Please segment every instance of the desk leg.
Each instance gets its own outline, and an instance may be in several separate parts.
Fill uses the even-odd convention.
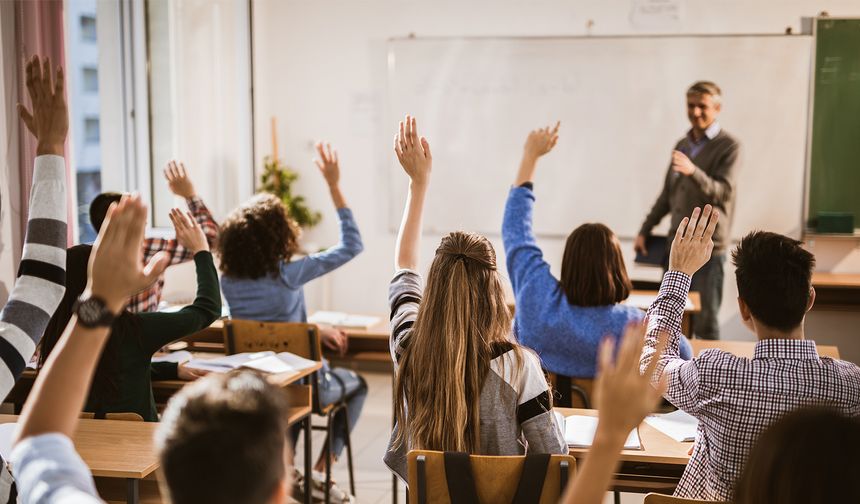
[[[127,504],[139,504],[139,479],[128,478],[127,481]]]
[[[305,504],[311,504],[313,501],[311,493],[311,483],[313,467],[312,466],[312,450],[311,446],[312,440],[311,429],[312,431],[312,414],[308,414],[303,422],[304,424],[304,455],[305,463],[304,484]]]

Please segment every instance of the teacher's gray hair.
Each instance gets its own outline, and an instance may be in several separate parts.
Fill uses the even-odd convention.
[[[719,103],[721,100],[721,90],[718,85],[710,81],[697,81],[687,89],[687,95],[699,95],[706,94],[712,96],[715,102]]]

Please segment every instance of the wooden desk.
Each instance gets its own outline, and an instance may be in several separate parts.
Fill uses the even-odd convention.
[[[676,441],[644,422],[639,426],[639,434],[643,450],[622,450],[620,459],[622,463],[615,475],[612,485],[613,490],[623,492],[648,493],[646,492],[671,493],[677,485],[690,457],[687,453],[691,446],[691,442],[682,443]],[[556,408],[563,416],[578,415],[597,416],[597,410]],[[570,448],[570,454],[574,456],[579,464],[587,457],[588,448]]]
[[[850,311],[860,311],[860,274],[847,274],[823,272],[814,272],[812,278],[812,284],[816,291],[816,299],[812,309],[816,310]]]
[[[139,499],[139,485],[141,480],[153,474],[159,466],[159,462],[154,443],[154,435],[158,423],[106,420],[95,420],[81,419],[73,438],[76,449],[95,477],[126,479],[127,486],[126,502],[137,504]],[[0,415],[0,423],[17,423],[18,417],[14,415]]]
[[[694,355],[697,356],[703,351],[710,348],[715,348],[723,350],[739,357],[753,358],[756,342],[744,341],[708,340],[694,339],[690,341]],[[839,349],[835,346],[821,345],[816,345],[819,356],[826,357],[830,357],[834,359],[840,359]]]

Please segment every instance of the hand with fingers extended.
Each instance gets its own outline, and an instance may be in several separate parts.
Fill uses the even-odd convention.
[[[171,160],[163,171],[170,190],[174,194],[185,199],[193,198],[196,194],[194,186],[183,163],[175,160]]]
[[[524,148],[524,156],[532,159],[536,159],[546,154],[552,150],[556,144],[559,137],[558,132],[561,124],[559,120],[554,127],[547,127],[531,131],[528,136]]]
[[[205,234],[199,224],[190,212],[184,213],[177,208],[173,208],[170,212],[169,216],[174,226],[177,240],[179,244],[195,254],[201,251],[209,251],[209,245]]]
[[[646,416],[654,411],[666,389],[667,383],[663,377],[656,381],[656,388],[652,383],[659,359],[666,345],[667,337],[662,337],[655,354],[643,374],[640,374],[640,358],[645,340],[646,325],[642,321],[628,326],[619,342],[618,350],[613,364],[614,344],[612,338],[605,338],[601,344],[598,353],[598,361],[599,369],[595,383],[595,401],[599,414],[599,431],[623,443],[630,431],[638,426]]]
[[[168,265],[169,255],[163,251],[156,254],[144,267],[142,259],[142,248],[148,208],[141,202],[139,195],[123,195],[120,201],[111,205],[93,247],[88,267],[89,279],[87,289],[92,295],[103,300],[113,313],[118,314],[122,309],[130,296],[144,289],[156,281]]]
[[[432,156],[427,138],[418,136],[417,122],[415,118],[407,115],[404,122],[399,122],[399,131],[394,140],[394,149],[398,159],[413,184],[424,186],[428,183],[432,166]]]
[[[52,71],[49,57],[40,62],[39,56],[34,56],[26,63],[26,83],[32,106],[32,111],[27,109],[23,104],[18,103],[17,107],[21,118],[27,128],[37,138],[37,155],[54,155],[63,156],[65,143],[69,126],[68,112],[65,95],[64,73],[62,67],[56,67],[56,78],[52,80]]]
[[[337,151],[331,148],[331,144],[318,142],[315,145],[318,157],[313,160],[329,187],[334,187],[338,186],[340,177],[339,161]]]
[[[679,225],[672,243],[669,262],[669,271],[679,271],[691,276],[710,260],[714,245],[712,238],[719,218],[719,212],[710,205],[706,205],[703,211],[698,207],[693,210],[691,217],[685,217]]]

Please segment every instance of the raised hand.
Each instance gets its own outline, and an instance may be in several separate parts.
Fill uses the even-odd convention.
[[[669,270],[682,272],[690,276],[706,264],[711,257],[714,245],[712,239],[719,217],[719,212],[710,205],[706,205],[703,212],[698,207],[693,210],[691,217],[685,217],[679,225],[672,243],[669,262]]]
[[[69,125],[68,112],[64,92],[65,83],[63,69],[58,66],[56,70],[56,79],[52,81],[50,59],[46,58],[41,62],[38,56],[33,56],[26,64],[26,83],[32,106],[32,111],[28,110],[22,103],[17,104],[19,114],[28,129],[37,139],[37,155],[54,155],[63,156],[64,147]]]
[[[162,251],[155,255],[145,267],[142,262],[142,245],[147,215],[147,208],[141,201],[138,195],[124,195],[119,203],[112,204],[94,244],[88,267],[89,278],[88,289],[92,295],[102,299],[111,311],[119,313],[127,301],[128,297],[151,285],[163,272],[169,263],[169,255]]]
[[[696,167],[688,157],[682,151],[674,150],[672,156],[672,169],[676,172],[688,176],[692,175],[695,171]]]
[[[190,213],[184,213],[177,208],[173,208],[170,212],[169,216],[174,226],[177,240],[180,244],[194,254],[201,251],[209,251],[209,245],[205,234],[199,224]]]
[[[314,161],[329,187],[338,186],[340,175],[339,161],[337,151],[332,149],[330,144],[326,143],[324,146],[320,141],[315,146],[318,156]]]
[[[419,137],[415,118],[407,115],[404,122],[399,122],[399,131],[394,140],[394,150],[401,165],[413,183],[423,186],[428,183],[432,166],[432,156],[429,144],[425,137]]]
[[[190,199],[196,195],[195,189],[186,169],[185,170],[184,163],[171,160],[163,170],[164,175],[168,183],[169,188],[173,194],[186,199]]]
[[[613,339],[607,338],[601,343],[598,354],[599,371],[595,383],[595,402],[599,411],[599,428],[605,434],[623,441],[631,430],[639,425],[646,416],[654,411],[667,387],[665,377],[658,380],[656,388],[651,382],[661,355],[666,345],[666,338],[662,338],[655,354],[644,373],[640,374],[640,358],[644,344],[646,325],[642,322],[627,326],[613,364],[614,344]]]
[[[560,126],[560,121],[557,121],[556,125],[552,128],[548,126],[544,128],[534,130],[529,133],[524,148],[524,155],[529,157],[535,159],[551,151],[557,143],[559,137],[558,133]]]

